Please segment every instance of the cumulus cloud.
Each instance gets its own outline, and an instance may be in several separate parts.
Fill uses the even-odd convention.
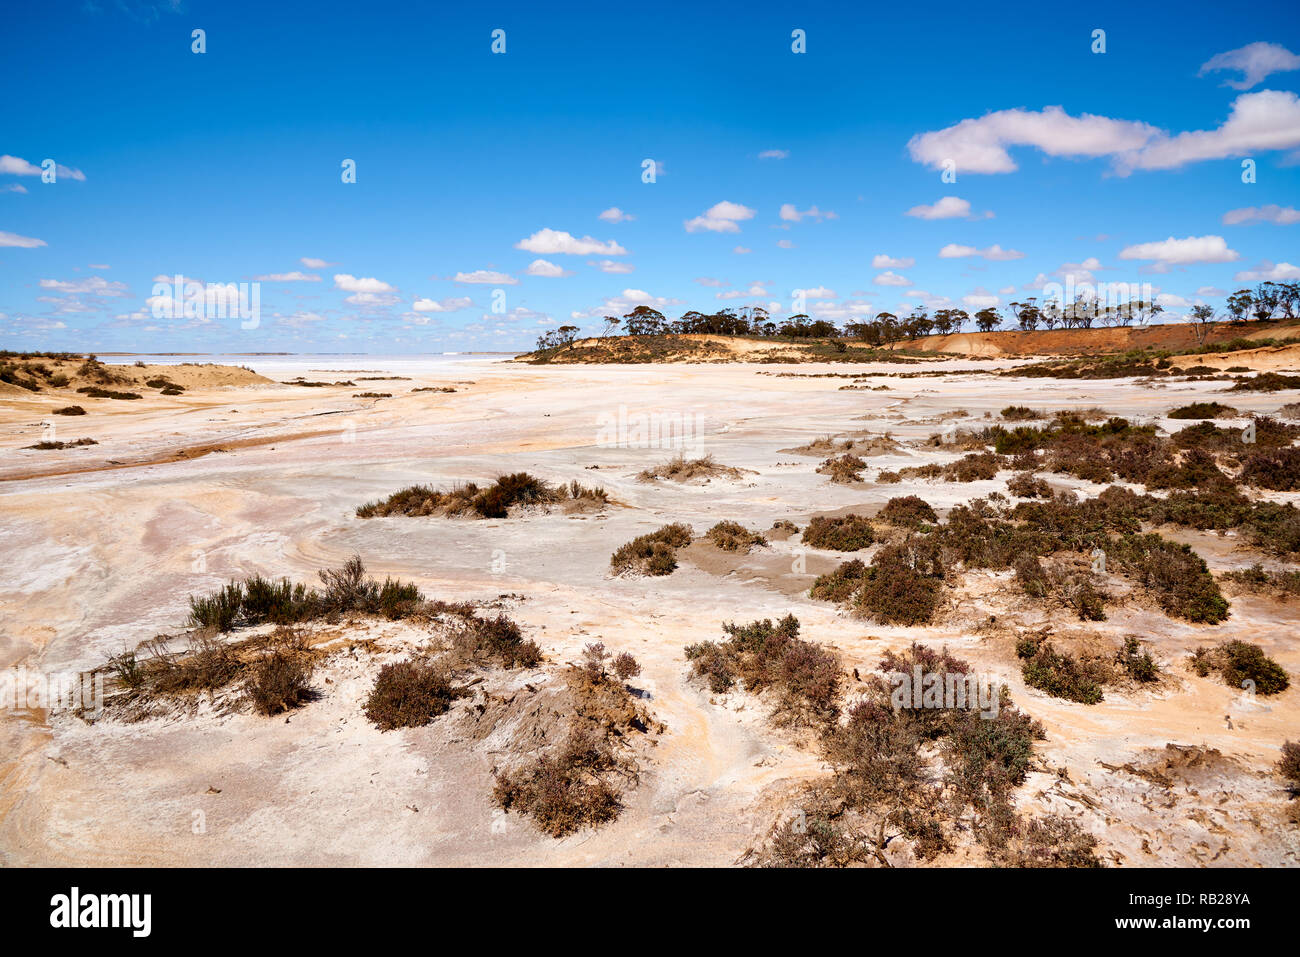
[[[1023,258],[1025,253],[1012,249],[1003,249],[999,244],[994,244],[984,249],[980,249],[967,245],[950,243],[941,248],[939,254],[940,258],[962,258],[976,256],[992,261],[1008,261]]]
[[[835,219],[839,217],[832,211],[822,211],[815,205],[804,211],[798,210],[795,204],[787,203],[781,206],[779,212],[780,219],[787,222],[799,222],[806,218],[819,222],[824,219]]]
[[[489,270],[476,270],[472,272],[457,272],[452,280],[459,284],[476,284],[513,285],[518,283],[517,278],[501,272]]]
[[[733,249],[733,253],[741,255],[752,253],[751,249],[742,245],[738,245]]]
[[[989,308],[999,305],[1000,298],[982,287],[979,287],[961,298],[962,303],[969,309],[980,309]]]
[[[903,257],[897,258],[889,256],[885,254],[876,254],[872,260],[872,267],[876,269],[904,269],[909,268],[915,265],[915,259],[911,257]]]
[[[441,300],[435,300],[427,298],[417,298],[411,308],[418,313],[447,313],[466,309],[474,304],[469,297],[452,297]]]
[[[905,215],[930,220],[953,218],[962,218],[971,219],[980,218],[972,215],[970,202],[958,197],[946,196],[930,206],[924,204],[915,206],[906,211]],[[992,218],[993,214],[985,211],[982,218]]]
[[[1077,117],[1069,116],[1061,106],[1049,106],[1040,111],[1013,109],[991,112],[977,119],[965,119],[950,127],[913,136],[907,145],[912,160],[939,170],[951,160],[959,173],[1010,173],[1018,168],[1008,151],[1010,146],[1032,146],[1052,156],[1098,157],[1139,149],[1159,132],[1156,128],[1144,123],[1118,120],[1086,113]]]
[[[897,286],[906,286],[911,285],[911,281],[902,276],[891,271],[887,271],[876,276],[873,281],[876,285]]]
[[[659,310],[683,304],[681,300],[654,296],[643,290],[629,288],[623,290],[620,295],[606,298],[600,305],[585,311],[571,311],[571,318],[577,320],[589,318],[601,318],[607,315],[623,315],[639,305],[645,305]]]
[[[1235,225],[1254,222],[1268,222],[1280,225],[1287,225],[1300,222],[1300,210],[1290,207],[1282,207],[1276,204],[1271,204],[1263,206],[1239,208],[1226,212],[1222,219],[1224,225]]]
[[[355,293],[366,293],[375,294],[396,292],[395,288],[389,284],[376,278],[370,277],[359,278],[348,274],[335,274],[333,278],[335,287],[343,291]]]
[[[696,277],[693,281],[701,286],[718,288],[726,286],[730,284],[722,280],[710,277]]]
[[[21,158],[6,154],[0,156],[0,174],[31,176],[40,176],[43,171],[41,167]],[[65,178],[84,182],[86,178],[81,170],[55,163],[55,171],[56,179]]]
[[[38,284],[41,288],[67,294],[88,294],[104,296],[126,296],[129,291],[125,282],[105,280],[97,275],[83,279],[68,281],[49,279],[41,279]]]
[[[1184,132],[1172,137],[1161,134],[1140,150],[1118,158],[1117,168],[1122,175],[1134,169],[1150,170],[1175,168],[1197,161],[1247,156],[1257,152],[1290,149],[1300,146],[1300,97],[1291,92],[1265,90],[1242,95],[1233,100],[1227,120],[1215,129]]]
[[[1268,260],[1264,260],[1255,269],[1239,272],[1234,277],[1237,282],[1291,281],[1300,279],[1300,267],[1285,262],[1275,264]]]
[[[716,293],[715,298],[719,300],[725,300],[749,298],[763,298],[769,295],[766,282],[754,282],[745,289],[739,289]]]
[[[614,206],[605,210],[598,215],[598,219],[611,223],[618,223],[635,220],[635,216],[626,213],[616,206]]]
[[[24,236],[10,232],[0,231],[0,247],[33,248],[47,246],[46,242],[40,239]]]
[[[320,269],[328,267],[335,264],[321,259],[309,257],[302,257],[299,262],[304,266],[311,269]]]
[[[540,277],[557,278],[569,276],[573,273],[565,270],[561,267],[544,259],[536,259],[524,270],[527,275]]]
[[[1243,77],[1239,80],[1227,79],[1223,85],[1239,90],[1246,90],[1256,85],[1273,73],[1300,70],[1300,57],[1278,44],[1263,42],[1256,42],[1233,50],[1217,54],[1201,66],[1198,75],[1203,77],[1206,73],[1221,71],[1238,71]]]
[[[603,272],[609,274],[625,274],[630,273],[636,269],[631,263],[608,260],[588,263],[594,265]]]
[[[689,232],[707,231],[732,233],[740,231],[738,223],[752,218],[756,211],[743,205],[726,201],[721,201],[708,209],[701,215],[684,222],[685,230]]]
[[[603,242],[588,236],[577,238],[567,232],[544,228],[515,244],[515,248],[542,255],[625,255],[628,251],[614,241]]]
[[[838,298],[837,294],[834,290],[821,286],[808,288],[797,290],[802,293],[806,299],[834,299]]]
[[[1214,235],[1178,239],[1171,237],[1165,240],[1128,246],[1119,253],[1119,258],[1127,260],[1150,260],[1161,266],[1182,265],[1196,263],[1223,263],[1239,260],[1239,254],[1228,247],[1223,237]]]
[[[787,239],[777,240],[776,244],[779,248],[786,249],[791,249],[795,247],[794,241]]]

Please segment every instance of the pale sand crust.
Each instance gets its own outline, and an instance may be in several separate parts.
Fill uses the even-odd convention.
[[[1220,627],[1192,626],[1141,606],[1117,606],[1098,634],[1143,636],[1174,677],[1159,693],[1115,693],[1091,709],[1025,688],[1010,647],[1014,627],[1080,625],[1022,602],[1004,574],[968,573],[942,625],[908,629],[863,624],[805,596],[809,583],[843,557],[810,550],[796,573],[797,543],[773,535],[770,548],[735,557],[692,545],[671,577],[643,580],[609,579],[608,556],[621,542],[675,520],[703,530],[725,518],[765,532],[779,518],[804,524],[812,513],[873,512],[891,497],[917,493],[941,511],[1005,486],[1006,472],[996,482],[874,484],[876,471],[953,459],[957,453],[917,446],[945,420],[978,428],[1009,403],[1049,410],[1094,406],[1171,429],[1187,424],[1160,418],[1172,407],[1217,397],[1245,413],[1273,413],[1295,393],[1218,395],[1225,383],[1025,380],[962,373],[991,363],[947,360],[944,377],[886,378],[915,367],[759,364],[543,367],[480,360],[413,373],[411,381],[316,389],[262,383],[247,388],[191,388],[184,396],[86,404],[89,415],[57,423],[60,438],[92,436],[100,445],[53,452],[20,451],[37,440],[54,398],[5,395],[0,405],[0,668],[84,669],[184,622],[188,597],[254,572],[304,581],[360,552],[373,573],[411,579],[433,598],[486,600],[516,594],[505,606],[555,663],[573,659],[593,639],[639,658],[649,707],[667,726],[618,822],[555,842],[513,815],[494,831],[490,770],[501,756],[448,738],[452,724],[380,734],[359,713],[378,662],[341,657],[318,676],[323,697],[284,720],[241,714],[91,725],[61,714],[0,718],[0,860],[7,864],[731,864],[784,813],[799,785],[826,772],[814,749],[769,725],[760,702],[740,696],[717,700],[688,680],[683,646],[720,635],[719,623],[796,613],[808,638],[838,647],[848,668],[872,669],[882,653],[918,639],[942,645],[1008,682],[1017,704],[1047,727],[1041,763],[1016,795],[1022,811],[1068,813],[1100,838],[1107,861],[1125,864],[1296,865],[1300,845],[1274,765],[1282,742],[1300,729],[1299,688],[1255,704],[1181,664],[1190,649],[1232,637],[1257,642],[1293,675],[1300,675],[1297,604],[1234,596],[1232,617]],[[597,513],[473,521],[354,518],[354,507],[413,483],[447,485],[518,470],[607,488],[617,504]],[[615,421],[625,412],[699,414],[704,435],[684,451],[755,473],[696,485],[637,482],[637,472],[671,458],[675,450],[599,446],[604,414]],[[835,486],[816,473],[817,459],[779,453],[826,434],[856,434],[889,431],[902,448],[871,458],[865,486]],[[1224,757],[1166,789],[1122,768],[1161,762],[1169,743],[1215,747]],[[1258,560],[1232,537],[1170,532],[1195,546],[1216,572]],[[890,391],[840,391],[845,379],[780,377],[775,372],[879,374]],[[397,648],[422,638],[403,624],[364,625]],[[1059,475],[1051,484],[1096,494],[1101,488]],[[455,394],[408,391],[459,382]],[[352,399],[370,388],[394,399]]]

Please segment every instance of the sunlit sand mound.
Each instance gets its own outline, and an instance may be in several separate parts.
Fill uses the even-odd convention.
[[[1277,322],[1235,324],[1217,323],[1209,327],[1202,342],[1193,325],[1179,323],[1109,328],[976,332],[929,336],[906,343],[908,349],[957,355],[992,357],[1026,355],[1090,355],[1124,352],[1137,349],[1188,350],[1203,345],[1213,345],[1237,339],[1283,339],[1300,335],[1300,320]]]

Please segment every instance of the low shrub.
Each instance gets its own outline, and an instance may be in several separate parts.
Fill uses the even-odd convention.
[[[723,630],[730,637],[722,642],[705,642],[687,647],[684,654],[691,663],[693,676],[706,680],[714,693],[723,693],[741,681],[747,691],[757,694],[771,688],[777,696],[776,714],[796,724],[806,720],[831,721],[838,712],[836,703],[841,677],[838,656],[798,637],[800,626],[797,617],[788,615],[776,623],[766,619],[745,625],[723,624]]]
[[[810,547],[845,552],[859,551],[872,545],[875,540],[874,530],[868,520],[855,514],[849,514],[841,517],[814,516],[802,534],[802,543]]]
[[[399,728],[424,726],[449,710],[453,701],[464,692],[453,687],[447,672],[430,663],[412,660],[407,660],[383,666],[364,706],[365,716],[383,732]]]
[[[1192,666],[1195,672],[1203,678],[1216,671],[1225,684],[1234,688],[1248,688],[1261,695],[1271,695],[1280,693],[1289,687],[1289,676],[1277,662],[1265,654],[1261,646],[1237,640],[1228,640],[1212,648],[1197,648],[1192,659]]]
[[[1022,498],[1038,498],[1049,499],[1053,496],[1051,486],[1044,480],[1031,471],[1025,471],[1016,474],[1007,483],[1008,492],[1012,495]]]
[[[53,410],[53,414],[69,416],[78,416],[86,414],[85,409],[78,405],[72,405]]]
[[[876,516],[878,520],[900,527],[918,529],[925,525],[933,525],[938,523],[938,517],[933,507],[918,496],[910,495],[891,498]]]
[[[596,827],[616,819],[623,806],[619,793],[605,778],[618,765],[608,743],[592,731],[574,727],[560,745],[521,768],[499,772],[493,791],[493,799],[502,809],[530,816],[540,830],[553,837],[562,837],[587,827]]]
[[[1167,413],[1169,418],[1178,419],[1196,419],[1205,420],[1210,419],[1229,418],[1237,415],[1237,409],[1213,400],[1208,402],[1198,402],[1176,408]]]
[[[850,453],[846,453],[825,460],[816,471],[821,474],[828,474],[832,483],[845,484],[854,484],[862,481],[862,473],[867,467],[867,463],[859,457]]]
[[[723,521],[716,524],[707,531],[705,537],[715,546],[725,551],[740,552],[748,552],[754,548],[768,545],[766,538],[760,534],[749,530],[735,521]]]
[[[277,648],[259,660],[252,668],[252,673],[246,687],[246,692],[258,714],[270,716],[293,709],[308,701],[310,697],[310,678],[313,669],[309,658],[291,649]]]
[[[1091,668],[1071,656],[1057,651],[1048,639],[1023,643],[1017,647],[1017,654],[1025,660],[1022,669],[1022,675],[1026,683],[1053,696],[1090,705],[1100,703],[1104,698],[1101,682]]]
[[[692,527],[679,522],[661,527],[656,531],[642,535],[619,547],[613,554],[610,561],[611,570],[618,575],[633,573],[654,576],[668,575],[677,568],[676,550],[691,543]]]
[[[930,622],[938,608],[945,576],[945,570],[937,543],[927,539],[909,538],[903,542],[885,546],[876,553],[862,580],[862,585],[853,593],[852,602],[856,614],[887,625],[922,625]]]

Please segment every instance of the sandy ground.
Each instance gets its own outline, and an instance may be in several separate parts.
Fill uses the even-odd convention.
[[[732,864],[780,815],[798,784],[826,772],[817,755],[765,722],[761,706],[740,696],[717,702],[687,678],[683,645],[720,636],[720,622],[797,614],[806,637],[837,646],[849,667],[872,668],[882,651],[919,639],[948,647],[1009,684],[1017,704],[1046,725],[1041,762],[1017,796],[1022,810],[1070,813],[1102,840],[1105,857],[1116,864],[1300,864],[1300,842],[1273,766],[1283,741],[1300,731],[1300,688],[1257,703],[1184,667],[1191,649],[1232,637],[1258,642],[1294,676],[1300,674],[1297,605],[1243,596],[1220,627],[1187,625],[1140,606],[1119,606],[1097,633],[1147,639],[1172,678],[1155,693],[1114,694],[1093,708],[1054,699],[1024,686],[1005,635],[1048,619],[1013,595],[1007,574],[970,573],[942,626],[900,629],[861,623],[806,597],[811,580],[844,557],[780,540],[739,559],[692,546],[674,575],[645,581],[608,578],[608,556],[618,544],[673,520],[704,529],[725,518],[759,529],[825,512],[873,512],[894,495],[919,494],[941,510],[1004,487],[1004,482],[829,485],[812,457],[783,452],[824,434],[890,432],[902,447],[870,458],[870,471],[953,459],[956,453],[910,445],[950,425],[978,425],[1010,403],[1052,410],[1093,406],[1170,429],[1186,424],[1161,418],[1172,407],[1215,396],[1224,383],[1022,380],[965,374],[989,361],[944,361],[942,377],[897,378],[917,367],[753,364],[539,367],[475,358],[342,366],[327,359],[252,361],[267,384],[191,388],[182,396],[86,403],[88,415],[67,420],[49,414],[59,400],[26,394],[0,398],[0,668],[77,672],[184,622],[190,596],[253,573],[305,580],[359,552],[373,573],[398,575],[443,600],[498,598],[554,662],[571,661],[590,640],[639,658],[647,705],[666,726],[616,824],[556,841],[490,806],[492,748],[460,743],[453,724],[380,734],[358,710],[378,663],[340,655],[319,674],[322,697],[282,721],[204,709],[191,716],[91,725],[64,713],[6,712],[0,720],[0,862],[8,864]],[[413,483],[444,485],[516,471],[604,486],[615,501],[601,512],[476,521],[397,518],[357,520],[354,507]],[[690,429],[683,449],[753,473],[696,485],[637,482],[636,472],[672,457],[677,445],[638,432],[639,416],[678,416]],[[1215,535],[1187,535],[1216,571],[1249,565],[1259,556]],[[60,439],[91,436],[99,445],[55,451],[28,450],[53,419]],[[1274,412],[1295,393],[1225,398],[1242,412]],[[394,648],[418,639],[405,624],[365,625]],[[826,372],[852,373],[888,390],[847,390]],[[1168,744],[1217,749],[1208,760],[1181,761]],[[306,388],[277,384],[301,375],[355,387]],[[1052,484],[1096,494],[1100,487],[1055,475]],[[359,391],[393,392],[393,399],[352,398]],[[410,391],[449,384],[456,393]]]

